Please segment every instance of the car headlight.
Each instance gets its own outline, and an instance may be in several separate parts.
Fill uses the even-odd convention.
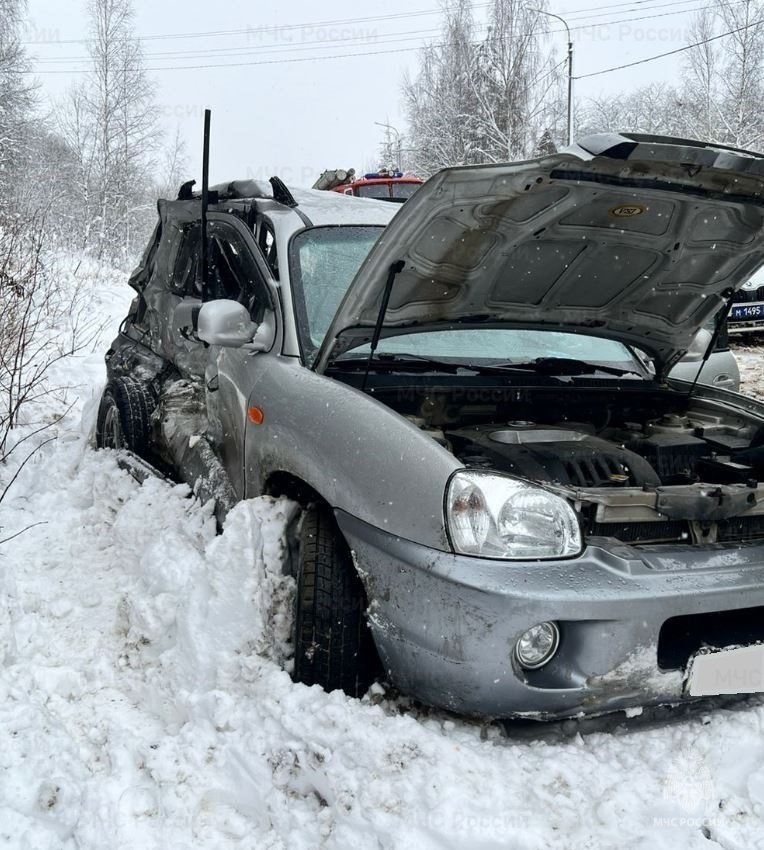
[[[483,557],[512,560],[529,560],[571,557],[581,553],[583,546],[579,522],[571,505],[562,497],[530,484],[501,475],[474,471],[462,471],[453,475],[449,483],[446,501],[446,518],[452,545],[458,553]]]

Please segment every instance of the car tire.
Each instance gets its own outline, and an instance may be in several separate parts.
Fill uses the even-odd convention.
[[[146,459],[150,454],[150,418],[155,406],[154,397],[147,387],[134,379],[126,377],[112,380],[107,385],[103,393],[99,407],[96,428],[96,444],[98,448],[127,449]]]
[[[354,567],[349,549],[338,528],[330,509],[324,505],[311,505],[304,513],[300,529],[296,571],[297,591],[295,605],[294,648],[295,648],[293,680],[309,685],[319,684],[327,691],[340,689],[350,696],[361,697],[382,670],[366,617],[366,599],[362,583]]]

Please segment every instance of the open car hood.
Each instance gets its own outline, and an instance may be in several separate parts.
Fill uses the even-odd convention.
[[[653,356],[660,377],[687,351],[698,330],[716,314],[764,262],[764,155],[681,140],[633,135],[596,135],[558,154],[527,162],[446,169],[427,181],[394,217],[360,269],[335,315],[314,365],[321,371],[341,353],[371,340],[391,268],[399,263],[380,333],[384,337],[409,331],[450,327],[501,327],[576,332],[618,340]]]

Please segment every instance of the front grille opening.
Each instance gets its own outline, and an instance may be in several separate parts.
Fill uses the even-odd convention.
[[[588,531],[589,536],[614,538],[623,543],[632,544],[649,544],[672,543],[692,544],[693,540],[688,522],[680,520],[665,520],[652,522],[590,523]],[[764,542],[764,516],[756,515],[723,520],[716,524],[716,542],[725,544],[736,543],[740,544]],[[714,539],[711,534],[708,539]]]
[[[683,521],[660,521],[656,522],[602,523],[594,523],[590,526],[589,535],[593,536],[614,538],[623,543],[634,543],[651,544],[688,542],[690,537],[687,523]]]
[[[718,528],[718,538],[719,542],[754,542],[760,540],[764,537],[764,516],[756,516],[735,518],[720,522]]]
[[[721,648],[764,642],[764,606],[747,609],[681,616],[669,619],[663,625],[660,632],[658,646],[658,664],[661,670],[671,670],[686,669],[690,657],[704,647]]]

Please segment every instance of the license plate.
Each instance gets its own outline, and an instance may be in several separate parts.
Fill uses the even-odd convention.
[[[764,304],[750,304],[746,305],[733,306],[730,316],[731,319],[736,320],[743,320],[764,317]]]
[[[691,660],[686,687],[687,693],[691,696],[712,696],[734,694],[747,694],[764,692],[764,645],[754,645],[698,654]]]

